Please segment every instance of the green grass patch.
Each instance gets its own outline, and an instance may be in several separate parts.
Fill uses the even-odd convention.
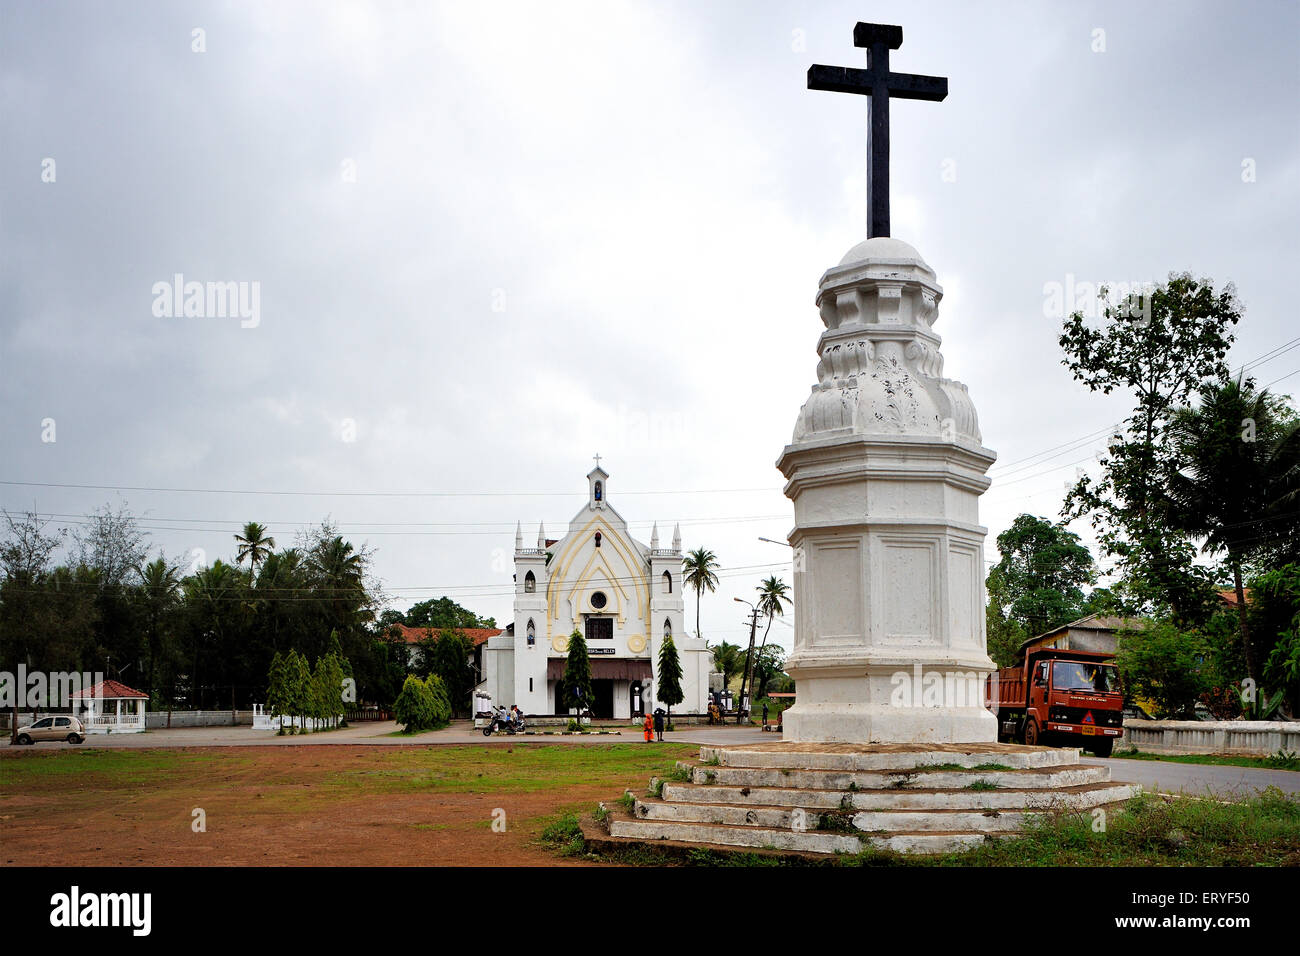
[[[194,750],[152,749],[147,750],[78,748],[45,751],[30,751],[0,758],[0,776],[8,787],[18,789],[38,783],[43,780],[76,777],[79,784],[89,788],[108,788],[122,786],[139,786],[141,776],[182,777],[188,774],[208,772],[219,766],[235,769],[247,768],[252,762],[252,756],[209,753]]]
[[[1265,756],[1208,754],[1202,755],[1163,755],[1142,752],[1135,750],[1115,750],[1112,756],[1118,758],[1153,761],[1163,761],[1199,765],[1217,765],[1243,767],[1261,769],[1274,769],[1300,771],[1300,754],[1281,752]]]
[[[965,789],[973,791],[988,791],[1000,789],[1000,785],[990,781],[981,779],[968,784]]]
[[[539,840],[545,846],[563,856],[581,855],[585,847],[585,842],[577,813],[567,813],[545,826],[540,833]]]

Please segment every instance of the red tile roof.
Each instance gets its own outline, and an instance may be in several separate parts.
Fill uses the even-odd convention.
[[[436,637],[444,630],[457,634],[466,638],[476,647],[492,637],[497,636],[503,633],[502,629],[486,628],[434,628],[412,627],[398,624],[393,626],[399,633],[406,644],[411,645],[417,644],[421,641],[432,637]]]
[[[1236,607],[1238,603],[1235,588],[1233,589],[1219,590],[1217,593],[1220,599],[1230,606]],[[1250,588],[1244,588],[1243,591],[1247,605],[1252,604],[1252,596]]]
[[[136,699],[148,699],[149,695],[129,687],[117,681],[109,679],[101,682],[91,687],[71,694],[70,698]]]

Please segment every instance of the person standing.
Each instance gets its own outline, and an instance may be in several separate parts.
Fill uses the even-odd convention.
[[[663,741],[664,723],[664,712],[661,708],[657,708],[654,712],[653,725],[659,743]]]
[[[644,741],[649,742],[653,741],[654,722],[650,714],[645,714],[643,723]]]

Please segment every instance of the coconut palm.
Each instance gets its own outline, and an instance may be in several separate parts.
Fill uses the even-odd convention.
[[[792,603],[789,593],[789,586],[776,576],[772,576],[762,582],[757,588],[759,596],[757,607],[767,618],[767,622],[762,643],[759,650],[760,657],[766,644],[772,623],[775,616],[784,616],[784,605]]]
[[[242,563],[245,558],[249,558],[251,570],[255,573],[257,564],[271,553],[275,546],[275,540],[266,534],[266,529],[262,524],[255,522],[249,522],[244,526],[243,533],[234,535],[238,546],[237,563]]]
[[[161,623],[164,616],[176,606],[180,591],[180,578],[177,567],[168,563],[164,558],[160,557],[136,570],[141,580],[140,590],[147,621],[148,673],[149,689],[151,693],[155,690],[156,665],[161,651]]]
[[[718,583],[716,571],[719,567],[716,557],[712,552],[704,548],[699,548],[688,552],[683,561],[684,583],[697,591],[696,638],[700,637],[700,601],[703,591],[707,589],[711,593],[715,591]]]
[[[1204,539],[1203,552],[1225,554],[1233,575],[1241,637],[1249,674],[1258,684],[1262,679],[1263,663],[1250,639],[1242,569],[1251,559],[1274,550],[1292,548],[1297,525],[1295,504],[1300,494],[1300,427],[1285,402],[1240,379],[1209,383],[1201,389],[1199,407],[1178,409],[1170,425],[1172,467],[1167,477],[1164,509],[1168,522],[1177,529]]]

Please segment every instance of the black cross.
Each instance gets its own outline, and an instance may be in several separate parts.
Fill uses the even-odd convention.
[[[890,235],[889,158],[889,104],[891,96],[942,102],[948,91],[948,78],[889,72],[889,51],[902,45],[902,26],[858,22],[854,30],[854,46],[868,49],[868,69],[814,65],[809,68],[807,79],[809,89],[870,95],[868,138],[868,202],[869,238]]]

